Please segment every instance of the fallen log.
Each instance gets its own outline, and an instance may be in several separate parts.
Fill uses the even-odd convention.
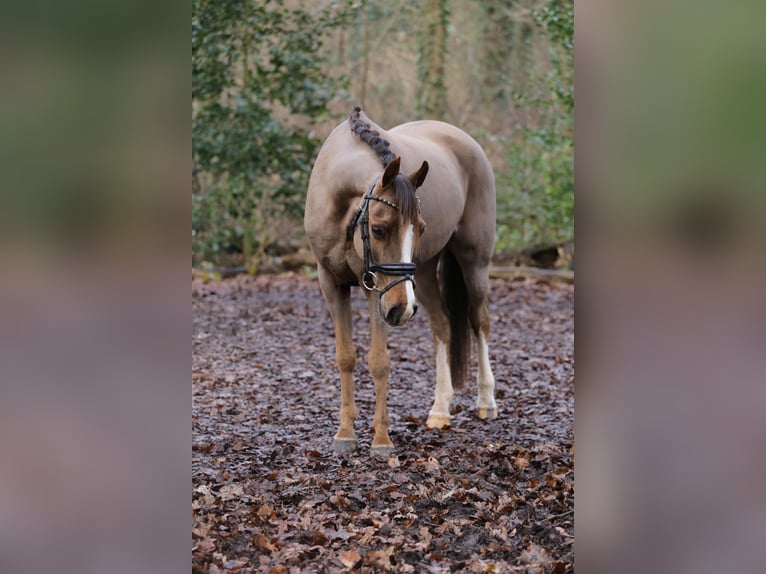
[[[560,282],[574,284],[574,272],[568,270],[548,269],[525,266],[491,266],[489,273],[490,278],[510,280],[523,280],[528,279],[546,282]]]
[[[492,265],[489,274],[490,278],[509,280],[523,280],[527,279],[550,283],[561,282],[570,284],[574,283],[574,272],[570,270],[549,269],[526,266],[504,266]],[[302,253],[300,256],[286,261],[282,258],[281,264],[264,265],[258,271],[264,273],[299,269],[303,266],[316,264],[314,259]],[[238,267],[203,270],[192,268],[192,277],[197,277],[206,280],[226,278],[252,271],[247,267]]]

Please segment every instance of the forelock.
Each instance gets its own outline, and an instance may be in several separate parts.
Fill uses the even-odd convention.
[[[418,205],[414,187],[408,177],[399,173],[394,179],[393,183],[398,209],[404,220],[404,224],[411,223],[417,223],[418,217]]]

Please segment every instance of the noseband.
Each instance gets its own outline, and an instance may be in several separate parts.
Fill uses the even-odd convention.
[[[380,178],[380,175],[373,183],[365,195],[351,222],[351,230],[352,234],[358,222],[360,226],[360,231],[363,244],[364,264],[364,271],[361,282],[363,287],[369,291],[379,291],[381,300],[385,293],[398,284],[404,281],[411,281],[414,289],[415,285],[414,274],[417,266],[413,263],[375,263],[370,242],[369,229],[369,200],[378,201],[398,210],[398,205],[372,193],[375,186]],[[375,271],[388,275],[399,276],[382,289],[378,289],[378,280]]]

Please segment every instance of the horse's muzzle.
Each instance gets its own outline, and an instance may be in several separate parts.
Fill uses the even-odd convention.
[[[416,314],[418,306],[413,304],[412,312],[406,315],[406,306],[402,305],[396,305],[387,311],[383,319],[391,326],[395,327],[404,325],[408,321]]]
[[[414,301],[410,307],[409,303],[399,303],[384,311],[380,300],[379,302],[379,310],[386,323],[395,327],[401,326],[414,317],[418,310],[418,306]]]

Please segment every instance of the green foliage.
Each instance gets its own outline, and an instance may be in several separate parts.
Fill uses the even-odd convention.
[[[544,34],[549,41],[548,66],[533,66],[529,70],[524,92],[514,93],[514,103],[528,121],[517,126],[516,138],[507,144],[508,168],[498,175],[498,222],[496,251],[507,252],[536,244],[553,243],[574,238],[574,145],[573,36],[573,2],[565,0],[548,0],[534,15],[539,33]]]
[[[498,190],[508,190],[498,193],[498,222],[496,251],[507,252],[531,245],[553,243],[573,238],[574,187],[573,182],[573,142],[571,137],[553,137],[547,130],[525,130],[522,141],[509,144],[509,169],[498,178]]]
[[[322,46],[328,32],[349,18],[351,7],[332,4],[324,8],[286,8],[283,1],[213,0],[192,0],[192,151],[194,166],[192,197],[192,250],[196,260],[218,260],[224,253],[241,252],[247,257],[266,248],[272,233],[273,217],[282,212],[300,214],[311,163],[320,143],[306,126],[325,117],[328,103],[342,84],[342,79],[334,78],[323,68]]]
[[[310,129],[316,125],[327,131],[339,121],[328,113],[327,103],[354,78],[356,103],[366,97],[365,108],[385,127],[427,115],[455,123],[478,137],[495,168],[498,193],[498,251],[511,251],[536,244],[573,238],[573,0],[429,0],[423,3],[349,2],[300,3],[275,0],[192,0],[192,118],[193,126],[192,247],[194,263],[251,265],[276,243],[286,248],[283,221],[298,228],[309,171],[320,142]]]
[[[549,52],[551,63],[553,67],[553,86],[556,96],[570,114],[574,112],[573,62],[574,54],[574,0],[549,0],[539,11],[534,13],[535,20],[545,31],[551,43]]]

